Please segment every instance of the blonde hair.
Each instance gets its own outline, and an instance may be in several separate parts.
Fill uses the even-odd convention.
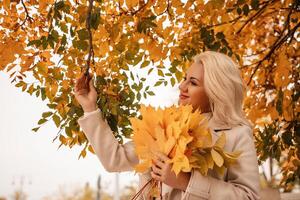
[[[245,117],[242,107],[243,100],[245,87],[242,80],[240,73],[238,64],[233,61],[230,57],[224,54],[217,52],[210,51],[206,51],[197,55],[193,59],[195,63],[200,63],[203,65],[204,73],[204,88],[207,95],[209,99],[211,111],[214,119],[222,125],[226,125],[235,126],[244,124],[251,127],[251,125]]]

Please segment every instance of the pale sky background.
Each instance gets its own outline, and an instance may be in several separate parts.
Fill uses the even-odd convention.
[[[76,188],[83,187],[87,181],[92,187],[96,188],[97,177],[101,173],[102,180],[101,184],[103,189],[110,193],[114,192],[115,173],[107,173],[95,155],[88,153],[86,158],[78,160],[78,156],[82,147],[74,147],[70,149],[64,146],[57,150],[60,143],[58,140],[52,143],[53,138],[57,135],[58,130],[52,121],[46,122],[36,133],[30,130],[35,127],[43,112],[48,111],[47,101],[43,101],[35,96],[35,92],[32,97],[26,92],[22,92],[21,88],[17,88],[10,83],[9,74],[0,71],[0,86],[1,90],[0,107],[1,112],[0,117],[0,197],[5,197],[12,200],[12,195],[15,190],[21,187],[21,183],[23,179],[22,187],[30,200],[38,200],[44,197],[50,197],[59,193],[59,188],[63,188],[67,193],[72,191]],[[175,87],[157,87],[156,96],[149,97],[145,103],[153,105],[168,106],[177,102],[179,92],[177,84]],[[131,172],[120,173],[120,188],[130,184],[139,178]],[[148,83],[155,83],[155,77],[150,76],[146,77]]]

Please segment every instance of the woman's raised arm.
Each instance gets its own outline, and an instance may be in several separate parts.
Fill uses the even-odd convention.
[[[110,172],[115,172],[128,171],[133,170],[133,166],[138,163],[138,159],[134,151],[134,146],[132,142],[128,142],[123,145],[118,143],[113,134],[106,120],[103,120],[100,109],[96,110],[78,119],[78,123],[84,132],[99,159],[106,170]]]
[[[129,142],[123,145],[118,143],[111,130],[106,120],[102,118],[101,112],[96,103],[97,93],[93,84],[93,79],[89,80],[89,90],[81,87],[79,82],[83,80],[83,76],[82,78],[76,80],[75,89],[75,97],[84,110],[84,116],[80,117],[77,122],[79,124],[93,148],[96,154],[100,160],[105,169],[110,172],[115,172],[128,171],[133,170],[133,166],[138,163],[138,159],[134,151],[134,147],[132,142]]]

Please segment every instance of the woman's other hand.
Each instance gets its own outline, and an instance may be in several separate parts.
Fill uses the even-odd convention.
[[[170,160],[167,156],[159,152],[156,152],[155,154],[157,158],[153,160],[154,162],[152,166],[151,175],[154,179],[162,182],[170,186],[171,187],[185,191],[188,185],[190,179],[191,173],[181,172],[176,176],[176,175],[172,170],[171,172],[172,164],[171,164],[166,161]]]
[[[83,87],[82,88],[82,83],[79,82],[84,80],[82,79],[87,77],[81,77],[77,79],[76,79],[74,92],[75,97],[78,102],[82,107],[84,111],[85,112],[89,112],[93,111],[97,109],[97,105],[96,100],[97,102],[97,93],[95,88],[93,84],[93,78],[89,80],[88,87],[89,87],[88,89]],[[81,76],[85,76],[84,74]]]

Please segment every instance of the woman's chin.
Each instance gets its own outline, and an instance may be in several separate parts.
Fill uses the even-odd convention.
[[[179,99],[178,101],[178,105],[180,105],[184,106],[188,104],[189,102],[186,100]]]

